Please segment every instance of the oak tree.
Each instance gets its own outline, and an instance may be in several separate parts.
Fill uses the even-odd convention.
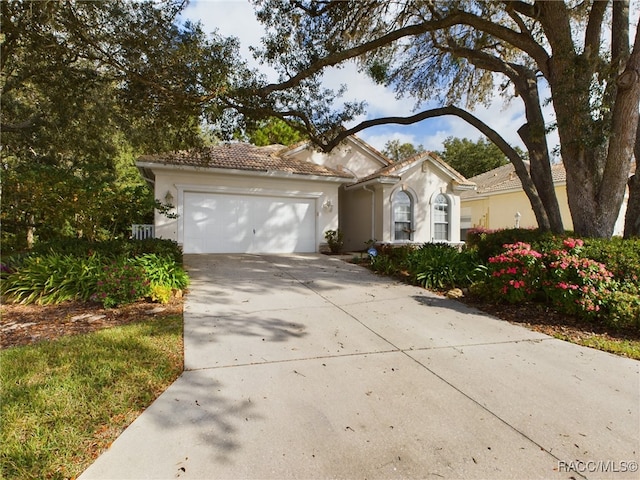
[[[443,142],[444,150],[438,154],[450,165],[467,178],[473,177],[499,167],[508,163],[508,159],[494,143],[482,138],[475,142],[466,138],[459,138],[449,137]],[[519,152],[520,156],[523,156],[523,152]]]
[[[107,2],[81,1],[74,2],[7,0],[1,3],[0,69],[1,117],[2,228],[3,243],[23,247],[36,238],[45,239],[60,236],[82,236],[93,238],[125,234],[131,223],[144,223],[153,211],[153,196],[135,170],[134,159],[138,154],[198,146],[202,142],[201,122],[204,117],[219,118],[222,107],[217,98],[229,85],[239,59],[236,40],[204,35],[200,24],[179,23],[178,16],[186,1],[132,2],[117,0]]]
[[[501,149],[513,164],[533,208],[540,227],[558,232],[564,230],[552,180],[548,131],[555,128],[559,137],[559,151],[567,172],[567,192],[574,228],[581,236],[610,237],[622,203],[630,171],[637,128],[640,97],[640,27],[631,38],[631,19],[636,17],[627,0],[501,1],[452,0],[445,2],[402,1],[388,2],[373,0],[335,2],[316,0],[256,0],[257,15],[268,31],[258,52],[263,60],[278,68],[280,75],[278,82],[245,82],[231,106],[248,115],[274,115],[304,122],[311,139],[324,150],[331,150],[347,136],[372,126],[388,123],[407,124],[442,115],[456,115],[477,128]],[[415,99],[418,110],[432,100],[441,104],[408,116],[370,119],[344,129],[343,123],[367,111],[365,102],[341,102],[342,91],[332,92],[322,87],[321,76],[325,70],[352,61],[379,82]],[[522,103],[527,121],[516,129],[526,147],[530,166],[498,133],[471,113],[472,106],[492,101],[498,91]],[[555,112],[555,122],[550,124],[542,113],[547,102]]]
[[[408,142],[402,143],[398,139],[394,140],[390,140],[385,143],[382,153],[389,158],[397,162],[411,157],[419,153],[425,152],[424,146],[420,145],[416,146]]]

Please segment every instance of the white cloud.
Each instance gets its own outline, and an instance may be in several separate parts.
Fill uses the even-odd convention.
[[[344,100],[350,101],[357,100],[365,100],[367,105],[368,116],[356,119],[346,127],[350,127],[367,118],[391,116],[405,116],[410,114],[414,105],[414,101],[406,98],[398,99],[393,91],[375,82],[364,73],[359,72],[355,62],[347,62],[340,68],[329,68],[324,75],[323,82],[327,87],[336,90],[342,85],[346,85],[348,89],[344,96]]]
[[[248,46],[253,45],[258,45],[264,32],[263,28],[254,15],[253,7],[247,2],[241,1],[233,1],[199,0],[190,2],[182,13],[181,17],[202,22],[206,34],[216,31],[221,35],[226,37],[231,36],[239,38],[242,44],[242,53],[250,57]]]

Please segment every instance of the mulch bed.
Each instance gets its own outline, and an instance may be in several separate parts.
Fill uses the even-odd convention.
[[[544,305],[534,303],[514,304],[490,303],[468,296],[458,300],[503,320],[522,325],[532,330],[552,336],[561,336],[577,343],[582,339],[598,336],[604,339],[629,340],[640,341],[640,331],[629,329],[614,330],[604,325],[581,320],[573,316],[559,313]]]
[[[133,304],[111,309],[104,309],[100,303],[66,302],[61,304],[44,306],[38,305],[3,304],[0,308],[0,348],[5,348],[31,344],[44,340],[50,340],[69,335],[83,334],[110,327],[129,324],[151,318],[158,318],[182,313],[182,299],[173,299],[171,303],[164,305],[148,302],[138,302]]]
[[[57,305],[42,306],[36,305],[5,304],[0,307],[0,348],[31,344],[44,340],[54,339],[67,335],[81,334],[115,326],[128,324],[150,318],[155,318],[182,313],[183,303],[182,298],[176,298],[168,305],[146,302],[141,302],[113,309],[105,309],[98,303],[67,302]],[[640,340],[640,332],[633,330],[613,331],[604,326],[579,320],[569,315],[564,315],[538,304],[491,304],[468,296],[458,300],[503,320],[522,325],[533,330],[553,336],[561,336],[577,342],[581,339],[597,336],[612,339]]]

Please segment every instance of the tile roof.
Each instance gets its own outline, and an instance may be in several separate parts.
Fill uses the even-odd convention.
[[[461,194],[461,199],[467,199],[475,197],[479,195],[514,190],[522,190],[522,185],[520,180],[515,171],[513,164],[509,163],[485,173],[476,176],[469,179],[477,185],[476,189],[472,191],[466,191]],[[555,185],[566,183],[566,172],[563,163],[551,165],[552,178]],[[632,162],[630,170],[630,176],[636,171],[636,163]],[[528,167],[528,162],[525,162]]]
[[[287,149],[281,145],[272,145],[260,147],[244,143],[227,143],[206,148],[152,155],[144,155],[138,158],[138,161],[156,164],[218,169],[242,170],[260,172],[279,172],[291,174],[332,177],[353,178],[351,174],[343,172],[310,162],[279,155]]]
[[[515,171],[514,165],[510,163],[468,179],[477,185],[476,189],[472,191],[468,191],[461,194],[461,198],[465,199],[488,193],[513,190],[522,190],[522,185],[520,180]],[[566,172],[562,164],[555,164],[551,166],[553,183],[557,184],[566,182]]]
[[[374,173],[355,182],[356,184],[368,181],[377,178],[385,177],[390,178],[399,178],[399,176],[395,174],[404,168],[420,161],[423,161],[428,159],[448,172],[452,179],[456,181],[460,185],[471,186],[475,185],[471,181],[467,179],[445,162],[436,155],[431,152],[422,152],[403,160],[393,163],[386,167],[382,168]]]

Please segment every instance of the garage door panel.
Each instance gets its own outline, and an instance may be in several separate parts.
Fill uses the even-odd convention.
[[[184,195],[184,253],[278,253],[311,252],[315,251],[315,200],[309,199],[282,197],[250,196],[188,192]]]

